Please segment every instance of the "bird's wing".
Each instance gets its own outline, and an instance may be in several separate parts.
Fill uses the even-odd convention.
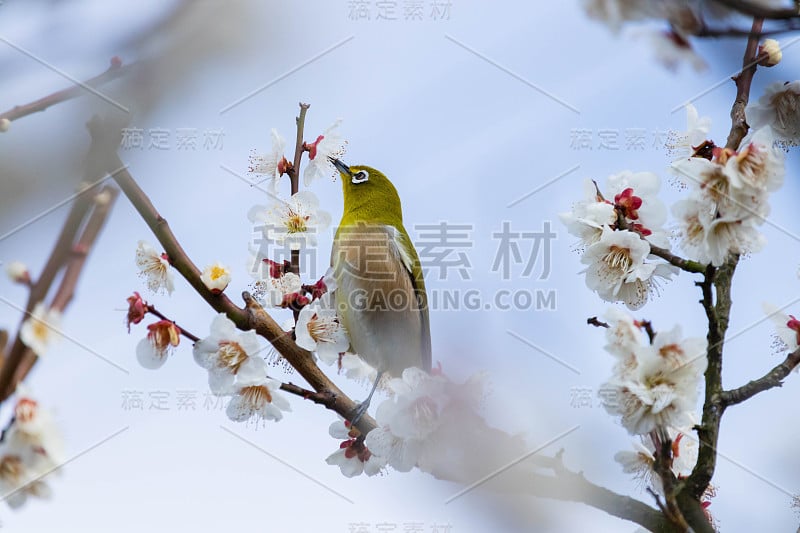
[[[428,372],[431,367],[431,344],[428,306],[419,258],[413,246],[399,229],[391,225],[358,224],[354,226],[339,227],[330,259],[338,283],[337,300],[341,303],[346,302],[350,293],[369,291],[368,307],[385,308],[385,303],[374,299],[381,295],[388,296],[396,290],[406,291],[414,306],[409,310],[416,315],[412,321],[403,323],[403,316],[383,313],[370,313],[357,321],[352,321],[349,313],[344,313],[341,318],[351,337],[354,349],[371,364],[377,363],[371,359],[372,352],[390,350],[396,355],[404,353],[402,347],[412,348],[414,355],[408,352],[409,358],[393,359],[401,365],[420,366]],[[410,345],[407,333],[413,330],[419,337],[419,344]],[[392,324],[402,329],[394,329],[388,325]],[[387,337],[386,331],[396,331]],[[398,375],[402,368],[394,368]],[[381,248],[386,251],[382,254],[378,252]],[[398,281],[397,274],[403,278]]]
[[[415,248],[406,236],[408,232],[402,232],[390,226],[398,254],[401,258],[406,271],[410,277],[414,291],[419,312],[421,313],[421,349],[423,369],[430,373],[432,367],[432,350],[430,332],[429,310],[427,296],[421,264]]]

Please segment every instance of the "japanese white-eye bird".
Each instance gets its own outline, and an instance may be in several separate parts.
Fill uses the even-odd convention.
[[[403,224],[401,203],[396,189],[387,177],[376,169],[365,166],[348,166],[337,159],[330,159],[340,173],[343,185],[344,205],[343,215],[334,239],[331,261],[336,282],[335,299],[340,318],[350,337],[351,349],[378,371],[378,376],[366,401],[361,404],[354,418],[355,422],[363,414],[382,375],[386,373],[398,378],[407,367],[418,367],[429,372],[431,368],[431,341],[427,297],[419,257]]]

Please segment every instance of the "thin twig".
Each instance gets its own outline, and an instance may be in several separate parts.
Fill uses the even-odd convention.
[[[86,86],[93,88],[98,87],[113,80],[118,78],[128,72],[132,68],[132,64],[123,66],[121,60],[117,57],[113,57],[108,69],[102,73],[84,82],[83,86],[77,85],[58,91],[30,103],[23,105],[18,105],[0,114],[0,119],[4,118],[13,121],[23,117],[34,113],[43,111],[52,106],[61,102],[78,97],[84,94],[86,90]]]
[[[22,361],[29,349],[22,341],[18,334],[23,322],[27,320],[36,304],[43,301],[47,295],[58,273],[69,257],[77,234],[92,206],[92,195],[89,188],[85,188],[75,199],[69,212],[51,253],[39,277],[32,283],[27,303],[17,333],[0,370],[0,403],[8,398],[14,391],[16,387],[15,375]],[[85,187],[83,183],[79,187]]]
[[[105,224],[118,192],[115,188],[107,186],[95,197],[95,205],[77,241],[65,255],[64,260],[54,272],[51,278],[49,272],[34,284],[33,289],[40,291],[47,280],[47,290],[44,290],[43,299],[61,266],[66,262],[66,270],[49,308],[63,312],[72,300],[87,258]],[[18,335],[15,345],[17,352],[13,348],[0,371],[0,379],[6,380],[0,387],[1,400],[5,400],[14,392],[17,384],[23,381],[38,360],[38,356],[29,348],[22,343]],[[52,253],[65,253],[62,249]],[[26,313],[23,320],[30,316]]]
[[[661,258],[666,260],[670,264],[690,273],[703,273],[707,267],[699,262],[682,258],[674,254],[668,250],[649,243],[650,247],[650,253]]]
[[[752,81],[757,68],[759,39],[758,35],[761,31],[764,22],[763,18],[754,18],[743,59],[741,72],[734,79],[737,89],[737,93],[731,112],[732,126],[725,147],[736,151],[749,129],[746,119],[745,111],[748,103]]]
[[[723,405],[728,406],[734,405],[742,402],[754,396],[759,393],[773,388],[782,386],[782,382],[800,363],[800,348],[789,354],[786,359],[763,376],[737,388],[722,392],[720,401]]]

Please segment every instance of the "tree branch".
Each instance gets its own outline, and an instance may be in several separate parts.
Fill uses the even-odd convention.
[[[582,473],[573,472],[564,466],[559,452],[555,457],[535,457],[538,466],[552,470],[553,476],[537,474],[526,485],[535,496],[565,501],[577,502],[596,508],[616,517],[636,523],[650,531],[663,533],[680,531],[659,510],[631,497],[619,494],[588,481]]]
[[[291,196],[299,192],[300,166],[303,152],[305,151],[305,144],[303,140],[305,117],[310,104],[299,102],[300,111],[296,119],[296,139],[295,152],[292,167],[288,173],[290,178],[291,188]],[[300,255],[299,250],[291,250],[291,262],[290,271],[298,275],[300,274]],[[294,310],[295,320],[296,321],[300,311]]]
[[[86,87],[95,88],[111,81],[123,75],[129,71],[132,65],[123,66],[121,60],[117,57],[113,57],[108,69],[102,73],[82,83],[53,93],[30,103],[23,105],[18,105],[0,114],[0,119],[6,119],[13,121],[23,117],[34,113],[43,111],[50,107],[63,101],[75,98],[84,94]]]
[[[762,377],[751,381],[735,389],[721,392],[720,403],[726,406],[734,405],[745,401],[759,393],[773,388],[782,386],[782,382],[800,362],[800,348],[789,354],[783,362],[776,366]]]
[[[746,119],[745,109],[748,104],[752,80],[757,69],[759,37],[763,24],[763,18],[754,18],[743,59],[741,72],[734,79],[737,89],[737,94],[730,113],[732,125],[725,147],[736,151],[749,129]]]

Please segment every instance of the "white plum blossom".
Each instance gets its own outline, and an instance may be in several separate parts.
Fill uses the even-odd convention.
[[[211,324],[209,336],[202,339],[195,343],[193,350],[194,359],[202,367],[208,370],[209,385],[213,394],[222,395],[231,393],[236,376],[241,372],[248,375],[252,374],[266,376],[267,368],[264,359],[256,355],[260,349],[258,337],[254,330],[238,331],[234,323],[223,313],[219,313],[214,319]]]
[[[20,329],[20,340],[38,356],[43,356],[54,341],[60,338],[61,320],[61,312],[56,309],[47,308],[43,302],[38,302],[29,316],[23,323]]]
[[[627,170],[607,177],[609,197],[613,197],[615,204],[630,225],[654,244],[665,248],[669,248],[669,239],[662,227],[667,219],[667,210],[665,205],[658,196],[660,188],[660,178],[652,172],[633,172]]]
[[[248,217],[256,226],[256,230],[262,232],[265,238],[280,245],[285,244],[289,245],[291,249],[296,250],[304,246],[315,246],[319,235],[330,225],[331,219],[330,214],[320,209],[318,200],[315,194],[306,190],[293,195],[287,201],[277,198],[268,206],[257,205],[250,209]]]
[[[657,428],[684,427],[691,425],[700,379],[707,365],[705,338],[682,338],[680,326],[676,326],[672,331],[656,333],[653,343],[639,346],[635,353],[635,360],[632,364],[615,366],[614,375],[600,388],[613,400],[604,402],[604,407],[610,414],[620,416],[622,425],[632,434],[643,435]]]
[[[219,262],[213,264],[205,267],[201,275],[201,279],[206,287],[214,294],[218,294],[225,290],[225,289],[231,280],[231,273],[229,269]]]
[[[286,143],[285,140],[275,129],[271,129],[271,149],[269,153],[265,154],[251,153],[249,171],[250,173],[270,180],[269,187],[271,192],[275,193],[279,179],[288,170],[289,164],[284,155]]]
[[[331,297],[331,293],[326,293],[320,298],[302,308],[299,314],[295,331],[297,345],[309,351],[315,351],[322,360],[329,364],[338,361],[339,354],[347,351],[350,343],[347,333],[339,318]]]
[[[725,165],[725,172],[730,178],[730,184],[735,189],[745,189],[744,193],[754,195],[760,192],[773,192],[782,186],[785,170],[783,152],[774,146],[774,135],[771,127],[766,126],[755,131],[743,140],[738,151],[729,157]]]
[[[291,272],[286,272],[279,277],[265,279],[256,283],[256,290],[254,294],[263,305],[274,307],[285,307],[285,305],[292,295],[296,294],[302,289],[302,282],[299,276]]]
[[[654,470],[656,449],[651,435],[642,435],[639,439],[633,442],[633,451],[620,451],[615,454],[614,458],[622,467],[624,472],[630,474],[642,485],[640,488],[650,487],[658,493],[663,495],[663,488],[660,477]],[[678,430],[674,428],[667,428],[666,435],[670,438],[671,444],[672,465],[671,470],[677,476],[686,476],[690,474],[697,459],[698,449],[696,440],[686,437],[688,430]]]
[[[615,368],[615,372],[623,372],[633,368],[637,365],[636,358],[636,352],[644,340],[644,334],[638,322],[629,314],[616,307],[610,307],[604,315],[609,327],[605,330],[607,343],[603,348],[618,359]]]
[[[730,254],[745,254],[759,252],[766,243],[766,239],[755,226],[755,222],[752,218],[743,220],[735,217],[721,217],[713,220],[706,230],[706,248],[709,262],[716,267],[722,265]]]
[[[634,479],[640,483],[645,487],[657,485],[660,487],[660,481],[653,468],[655,460],[653,451],[647,447],[640,441],[633,441],[634,451],[627,450],[618,452],[614,455],[614,460],[621,465],[624,473],[633,475]]]
[[[334,178],[338,175],[338,171],[332,163],[329,158],[339,159],[344,155],[347,146],[347,142],[337,130],[342,120],[338,120],[330,127],[312,143],[305,143],[304,146],[308,152],[309,161],[304,172],[304,184],[307,188],[318,177],[325,178],[329,177]]]
[[[781,351],[786,351],[793,352],[800,347],[800,322],[794,316],[785,313],[775,306],[766,302],[762,304],[762,308],[769,318],[773,321],[775,328],[775,333],[777,337],[777,342],[773,345]]]
[[[694,196],[676,202],[673,206],[673,212],[678,220],[680,241],[681,248],[693,259],[704,264],[711,262],[711,257],[708,251],[706,240],[706,231],[715,217],[714,205]]]
[[[291,411],[291,405],[280,391],[281,383],[257,371],[249,372],[243,372],[244,366],[238,374],[232,389],[233,395],[225,411],[229,419],[238,422],[274,420],[278,421],[282,419],[284,411]]]
[[[146,277],[147,285],[150,290],[157,293],[165,289],[170,295],[174,289],[173,273],[171,267],[168,257],[165,253],[159,254],[147,241],[139,240],[136,252],[136,263],[140,270],[140,276]]]
[[[616,223],[617,217],[613,204],[598,197],[594,183],[587,178],[583,183],[584,199],[574,204],[572,211],[558,214],[570,234],[580,239],[576,249],[581,250],[599,240],[604,226],[611,226]]]
[[[361,433],[347,421],[341,418],[330,425],[329,432],[332,437],[343,440],[338,450],[330,455],[326,460],[326,464],[338,466],[345,477],[354,477],[364,473],[371,476],[381,473],[386,464],[383,459],[371,453],[363,443],[357,440]]]
[[[673,170],[688,180],[693,186],[689,197],[673,205],[673,213],[678,220],[681,245],[691,258],[702,263],[710,263],[716,266],[723,264],[731,254],[745,254],[759,251],[765,245],[765,237],[757,230],[769,212],[768,193],[778,189],[782,184],[785,171],[783,154],[774,147],[773,133],[768,126],[754,131],[744,139],[738,151],[714,148],[714,160],[697,157],[675,161],[672,165]]]
[[[179,345],[180,339],[180,330],[173,321],[166,320],[161,320],[147,326],[148,331],[147,336],[138,343],[136,349],[136,355],[138,361],[143,368],[154,370],[160,368],[165,363],[168,356],[173,349]]]
[[[712,122],[710,117],[700,117],[697,109],[693,104],[689,103],[685,105],[687,116],[687,129],[682,132],[670,132],[668,146],[670,155],[679,159],[692,157],[696,149],[700,147],[708,140]]]
[[[658,290],[659,286],[655,277],[669,279],[675,268],[663,263],[644,262],[650,252],[650,245],[636,233],[629,231],[615,231],[605,226],[600,241],[588,247],[581,260],[587,266],[585,270],[587,287],[597,292],[600,297],[608,302],[623,301],[630,308],[635,309],[645,304]]]
[[[766,87],[763,94],[756,103],[750,103],[746,109],[747,120],[754,129],[770,126],[779,140],[791,145],[797,145],[800,141],[800,81],[785,82],[777,82]]]

